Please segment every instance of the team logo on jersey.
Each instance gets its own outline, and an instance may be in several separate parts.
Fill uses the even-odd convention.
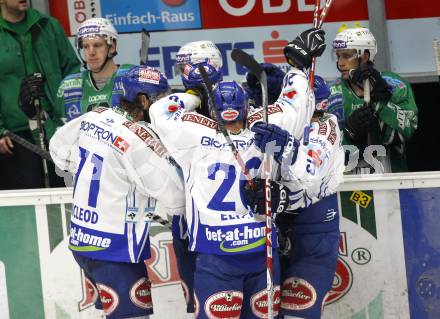
[[[151,292],[151,285],[150,281],[146,278],[145,277],[140,279],[134,284],[130,290],[130,298],[133,303],[137,306],[143,309],[151,309],[153,308]]]
[[[281,308],[292,310],[302,310],[310,308],[316,303],[317,298],[317,294],[315,288],[308,282],[305,279],[296,277],[290,277],[284,281],[282,286],[281,301]]]
[[[252,311],[257,318],[268,318],[268,312],[267,293],[266,288],[253,295],[250,300]],[[280,290],[280,286],[274,287],[273,305],[273,309],[274,315],[278,315],[280,304],[280,297],[281,295]]]
[[[316,167],[320,167],[323,161],[322,162],[321,155],[321,151],[319,150],[315,151],[309,148],[308,155],[311,159],[313,163]]]
[[[115,290],[105,285],[97,283],[97,287],[99,291],[100,299],[102,304],[104,315],[108,316],[112,313],[113,313],[119,304],[119,297]]]
[[[243,301],[243,293],[239,291],[223,291],[212,295],[206,300],[204,309],[207,316],[211,319],[217,319],[226,318],[235,319],[239,319],[242,307]]]
[[[118,136],[114,142],[113,145],[117,148],[124,153],[125,152],[127,151],[129,147],[129,143],[124,140],[124,139],[119,136]]]
[[[291,100],[294,98],[297,93],[297,91],[295,90],[287,90],[286,92],[282,92],[282,97]]]
[[[79,106],[80,105],[74,104],[72,105],[70,105],[66,111],[68,121],[75,118],[82,114],[81,113]]]

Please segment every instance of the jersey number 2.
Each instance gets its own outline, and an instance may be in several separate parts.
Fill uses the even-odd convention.
[[[218,211],[235,211],[236,207],[235,202],[231,201],[223,201],[231,189],[237,177],[236,170],[235,166],[229,164],[223,163],[218,162],[213,164],[208,167],[208,178],[212,180],[216,180],[216,173],[219,171],[224,171],[225,176],[221,184],[210,201],[207,207],[210,209]],[[257,169],[261,166],[261,161],[258,157],[254,157],[246,162],[245,166],[247,170],[253,169]],[[240,197],[244,207],[246,207],[246,203],[242,189],[247,180],[242,172],[240,175]]]

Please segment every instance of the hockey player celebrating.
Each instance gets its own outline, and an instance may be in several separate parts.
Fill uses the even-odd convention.
[[[217,47],[212,41],[200,41],[190,42],[182,46],[176,54],[176,67],[181,76],[182,81],[188,99],[186,105],[189,106],[189,101],[192,100],[192,109],[203,115],[209,116],[208,99],[207,93],[204,87],[203,81],[197,69],[199,64],[204,64],[212,85],[222,80],[222,57],[220,52]],[[195,309],[194,302],[194,283],[195,261],[195,253],[188,249],[188,238],[187,223],[184,215],[179,216],[175,215],[172,222],[173,246],[176,256],[180,276],[188,313],[194,313]]]
[[[109,20],[102,18],[92,18],[83,22],[78,28],[75,43],[79,55],[86,70],[79,73],[68,76],[62,81],[58,90],[55,110],[55,114],[65,122],[70,120],[98,106],[103,106],[110,107],[119,103],[119,98],[121,91],[119,77],[133,65],[119,65],[115,64],[114,59],[117,53],[116,49],[118,36],[118,33]]]
[[[320,76],[315,76],[314,89],[316,101],[316,106],[308,132],[308,141],[299,147],[298,154],[290,175],[298,179],[291,181],[281,180],[282,185],[273,181],[272,186],[274,196],[278,196],[280,187],[288,190],[288,207],[285,213],[277,214],[276,221],[280,239],[286,239],[283,243],[281,261],[281,300],[280,313],[286,318],[296,318],[319,319],[327,293],[331,290],[338,254],[339,232],[339,220],[336,188],[341,183],[344,169],[344,152],[341,145],[341,138],[336,116],[325,112],[328,105],[329,90],[324,80]],[[273,141],[278,144],[290,134],[272,124],[263,127],[257,123],[252,129],[255,133],[255,143],[262,151],[266,151],[266,145]],[[256,192],[246,188],[245,193],[249,204],[254,207],[256,212],[261,212],[264,206],[264,191],[260,187]],[[273,133],[268,133],[270,127]]]
[[[172,213],[182,214],[184,207],[183,186],[179,175],[169,158],[165,149],[147,123],[134,123],[132,115],[139,115],[139,110],[149,106],[147,100],[153,101],[154,97],[168,91],[167,79],[159,72],[149,67],[138,67],[130,70],[122,80],[122,88],[125,93],[121,103],[126,109],[99,107],[72,120],[59,129],[51,139],[50,150],[53,159],[57,166],[74,174],[75,178],[69,245],[75,259],[99,292],[99,299],[96,303],[97,307],[102,307],[106,318],[146,318],[153,313],[150,285],[144,261],[150,257],[148,230],[150,223],[150,213],[158,201]]]
[[[384,165],[385,172],[398,172],[407,171],[405,144],[412,136],[417,126],[417,108],[410,85],[395,73],[387,72],[380,73],[375,67],[373,62],[378,51],[376,41],[373,34],[366,28],[353,28],[344,30],[336,35],[333,44],[337,59],[337,67],[342,76],[330,85],[331,95],[329,99],[329,111],[339,117],[340,125],[344,132],[343,145],[356,145],[361,151],[361,156],[365,147],[371,145],[383,145],[386,149],[386,158],[378,157]],[[366,106],[364,94],[364,84],[368,80],[371,90],[371,102]],[[362,167],[370,167],[362,160],[356,171],[360,172]]]
[[[243,170],[253,177],[260,176],[261,171],[262,153],[255,148],[253,134],[246,127],[246,116],[248,105],[247,96],[242,87],[235,82],[220,82],[214,88],[213,93],[217,109],[211,107],[210,118],[186,109],[185,94],[173,94],[160,100],[151,106],[150,115],[152,122],[165,146],[182,169],[185,182],[186,204],[186,212],[189,234],[189,249],[197,253],[195,277],[196,314],[198,318],[226,317],[255,318],[267,316],[266,292],[265,239],[265,223],[257,220],[245,201],[243,190],[246,180],[243,174]],[[223,124],[238,151],[245,167],[241,167],[231,151],[227,138],[217,129]],[[275,313],[279,305],[278,262],[274,251]],[[278,153],[278,161],[287,152],[294,152],[294,150],[286,148],[287,142]],[[290,114],[286,107],[286,118]],[[288,139],[290,145],[293,138]],[[292,160],[294,155],[288,157]]]

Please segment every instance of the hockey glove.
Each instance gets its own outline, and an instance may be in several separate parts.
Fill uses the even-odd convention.
[[[288,63],[293,66],[302,69],[306,68],[307,69],[311,67],[313,57],[317,57],[321,56],[324,51],[326,47],[324,35],[326,33],[321,29],[312,28],[307,30],[303,32],[298,36],[284,48],[284,54]]]
[[[45,96],[44,85],[45,80],[41,73],[35,73],[26,77],[21,81],[19,95],[19,106],[23,113],[25,113],[28,118],[31,119],[35,118],[37,111],[34,105],[35,100],[41,97]]]
[[[260,63],[266,73],[267,77],[267,81],[268,101],[269,105],[274,103],[278,98],[281,92],[283,81],[285,74],[279,67],[273,64],[269,63]],[[246,76],[247,90],[250,98],[254,100],[256,106],[262,106],[262,98],[261,87],[259,82],[257,78],[254,74],[249,72]]]
[[[362,87],[364,80],[369,79],[372,87],[371,96],[372,102],[376,102],[381,101],[387,103],[391,99],[392,93],[389,91],[387,83],[382,77],[378,70],[375,69],[372,63],[368,62],[360,65],[361,66],[350,73],[351,81],[356,84]]]
[[[364,106],[358,109],[357,109],[345,120],[345,124],[344,131],[352,141],[356,142],[361,143],[365,141],[368,132],[371,125],[375,119],[374,110],[369,106]]]
[[[255,144],[262,152],[273,156],[276,161],[281,164],[283,160],[291,160],[286,164],[291,165],[296,161],[299,143],[289,132],[273,124],[263,123],[256,123],[251,129],[255,134],[254,136]]]
[[[265,196],[264,179],[254,179],[255,185],[255,190],[250,187],[248,183],[244,186],[244,194],[248,205],[252,210],[256,214],[261,215],[265,215]],[[270,180],[271,192],[271,210],[275,219],[276,214],[283,213],[287,210],[288,204],[288,197],[289,189],[285,186],[279,183]]]

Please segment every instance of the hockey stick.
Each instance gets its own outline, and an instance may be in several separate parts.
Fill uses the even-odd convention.
[[[212,85],[209,80],[208,75],[205,69],[202,65],[198,65],[198,69],[202,77],[203,84],[208,94],[208,99],[211,104],[213,109],[215,112],[217,124],[221,132],[224,136],[228,144],[231,148],[233,154],[240,167],[242,172],[246,178],[248,183],[252,189],[255,189],[255,183],[252,177],[249,173],[249,170],[245,166],[244,162],[239,153],[227,131],[222,120],[215,102],[212,90]]]
[[[314,56],[313,55],[312,62],[309,78],[309,85],[312,90],[314,87],[314,77],[316,66],[316,57]],[[317,28],[318,26],[319,21],[318,20],[318,15],[320,8],[320,0],[316,0],[315,2],[315,6],[313,18],[313,24],[314,28]]]
[[[315,2],[315,6],[313,22],[313,26],[316,28],[320,29],[322,26],[328,11],[332,4],[333,0],[326,0],[326,2],[323,8],[322,9],[320,14],[319,14],[320,8],[320,0],[316,0]],[[316,66],[316,57],[312,57],[312,62],[311,69],[309,75],[309,85],[312,90],[313,90],[314,86],[314,77]],[[318,18],[318,13],[319,15],[319,19]]]
[[[7,136],[11,138],[10,139],[19,144],[30,151],[38,155],[44,159],[45,160],[53,162],[49,152],[30,142],[16,134],[7,130],[6,130],[3,136]]]
[[[437,74],[439,82],[440,85],[440,41],[435,39],[433,42],[434,55],[437,68]]]
[[[37,125],[39,133],[39,141],[41,149],[47,151],[44,141],[45,137],[45,135],[42,123],[41,117],[41,113],[40,102],[38,98],[37,97],[34,101],[35,108],[37,113]],[[47,162],[47,161],[45,158],[42,159],[43,163],[44,179],[45,187],[50,189],[49,174]]]
[[[141,35],[141,47],[139,52],[140,56],[140,64],[142,65],[146,65],[148,60],[148,52],[150,41],[150,35],[148,31],[144,28],[142,28]]]
[[[263,165],[265,193],[266,239],[266,262],[267,268],[266,272],[267,276],[267,286],[266,288],[267,296],[268,318],[273,318],[274,285],[273,280],[272,232],[272,221],[271,198],[270,176],[271,166],[268,154],[264,152]],[[232,58],[235,62],[244,66],[250,70],[257,78],[259,80],[262,92],[263,116],[264,122],[268,123],[268,101],[267,76],[262,66],[251,56],[245,52],[239,49],[234,49],[231,53]]]

